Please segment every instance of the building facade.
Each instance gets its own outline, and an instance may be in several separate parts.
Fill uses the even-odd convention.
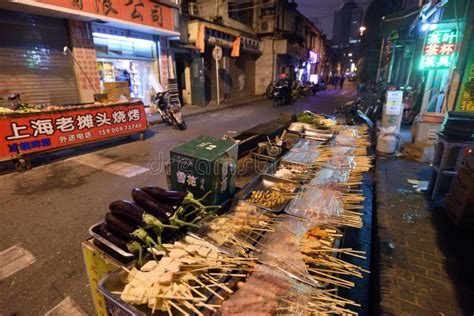
[[[379,66],[378,77],[384,79],[390,84],[412,91],[417,101],[417,108],[422,112],[444,112],[453,110],[466,111],[474,111],[474,93],[472,89],[472,81],[474,77],[472,40],[474,39],[472,28],[474,17],[471,13],[474,9],[474,5],[471,1],[463,0],[435,0],[422,2],[419,7],[397,13],[386,17],[382,23],[383,38],[381,56]]]
[[[24,102],[38,104],[73,104],[94,102],[94,96],[102,92],[108,92],[111,99],[117,99],[122,95],[143,99],[145,104],[149,104],[157,87],[167,85],[169,75],[168,41],[179,37],[179,3],[175,1],[158,0],[126,1],[113,0],[100,2],[96,1],[38,0],[36,1],[1,1],[0,6],[0,66],[0,95],[20,93]]]
[[[310,20],[297,10],[297,5],[293,2],[277,0],[273,2],[261,1],[257,9],[258,20],[255,26],[258,34],[262,40],[263,44],[262,56],[257,61],[258,72],[256,79],[256,93],[264,93],[270,81],[276,80],[281,73],[287,73],[293,80],[312,81],[317,81],[321,78],[327,77],[330,69],[327,52],[328,46],[326,37]]]
[[[332,40],[335,45],[341,46],[351,44],[357,44],[359,41],[359,29],[361,25],[363,17],[363,9],[353,0],[345,0],[341,8],[335,12],[334,17],[333,36]]]
[[[98,94],[106,92],[113,101],[123,96],[142,99],[146,105],[150,104],[156,92],[167,89],[169,83],[176,87],[182,104],[204,105],[263,94],[270,83],[278,78],[280,73],[287,73],[294,79],[305,81],[316,80],[328,74],[327,40],[318,28],[297,10],[296,2],[285,0],[228,1],[224,0],[120,0],[95,1],[75,0],[37,0],[33,1],[0,1],[0,67],[1,95],[21,93],[25,103],[46,104],[69,104],[93,102]]]
[[[284,0],[271,1],[259,0],[252,1],[197,0],[183,2],[182,9],[181,39],[172,43],[172,49],[176,64],[176,75],[184,103],[200,105],[217,102],[217,96],[219,92],[219,102],[263,94],[270,83],[278,78],[280,73],[288,73],[293,79],[314,80],[323,75],[326,68],[326,55],[327,42],[325,36],[302,14],[298,11],[295,3]],[[216,61],[213,55],[217,45],[222,51],[222,57]]]
[[[184,1],[182,5],[182,16],[184,21],[181,25],[181,37],[179,42],[173,44],[173,49],[176,67],[176,75],[181,96],[185,104],[204,105],[211,103],[221,103],[227,100],[243,98],[255,95],[255,61],[261,54],[262,44],[253,28],[255,21],[254,8],[246,2],[244,7],[235,1]]]
[[[333,29],[332,48],[335,50],[339,63],[335,72],[340,73],[338,74],[354,75],[357,70],[356,64],[359,58],[358,54],[360,43],[361,29],[364,14],[363,9],[353,0],[345,0],[343,5],[334,14],[334,22]]]

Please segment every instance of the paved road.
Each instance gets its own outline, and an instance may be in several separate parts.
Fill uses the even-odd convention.
[[[171,149],[201,134],[218,137],[229,131],[240,131],[276,118],[278,113],[286,111],[296,112],[307,109],[319,112],[333,113],[335,107],[355,97],[354,87],[349,84],[345,91],[329,90],[310,98],[303,99],[291,106],[274,109],[268,100],[249,105],[194,117],[188,119],[189,130],[179,132],[163,125],[151,128],[150,137],[143,141],[126,141],[112,142],[101,148],[94,147],[61,155],[50,156],[40,161],[41,165],[25,173],[8,173],[0,176],[0,214],[3,220],[0,224],[0,263],[19,257],[14,266],[10,265],[8,269],[0,267],[0,315],[40,315],[49,311],[68,297],[88,314],[94,314],[81,252],[80,243],[88,237],[88,228],[102,219],[111,201],[130,197],[132,188],[151,184],[166,186],[166,181],[162,169]]]

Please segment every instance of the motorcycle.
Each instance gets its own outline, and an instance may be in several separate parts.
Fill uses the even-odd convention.
[[[326,90],[326,85],[324,81],[321,80],[317,83],[312,85],[312,90],[314,96],[317,92],[318,92]]]
[[[374,125],[372,120],[361,110],[361,105],[363,101],[364,103],[364,98],[359,98],[354,101],[350,101],[338,108],[335,112],[337,114],[344,114],[348,125],[364,124],[368,125],[371,130]]]
[[[307,81],[302,85],[299,96],[301,97],[305,97],[310,95],[314,95],[313,90],[314,86],[311,82]]]
[[[263,98],[266,100],[274,98],[273,97],[273,93],[275,85],[275,81],[271,81],[273,82],[270,82],[266,89],[265,93],[263,94]]]
[[[162,118],[164,122],[171,126],[176,126],[180,130],[185,130],[187,127],[182,114],[180,104],[170,104],[169,99],[169,91],[165,91],[163,92],[158,92],[155,96],[153,103],[157,105],[157,110]]]
[[[302,82],[300,80],[296,80],[294,81],[293,81],[291,89],[291,96],[294,98],[298,98],[302,96],[302,92],[303,88]]]
[[[292,98],[292,93],[289,82],[288,80],[279,80],[275,85],[273,89],[273,93],[272,97],[273,101],[273,107],[277,107],[283,105],[289,104],[291,102]]]
[[[364,111],[363,111],[365,115],[371,119],[372,121],[376,121],[377,119],[381,118],[382,113],[383,103],[381,98],[378,98],[377,100],[369,102]]]

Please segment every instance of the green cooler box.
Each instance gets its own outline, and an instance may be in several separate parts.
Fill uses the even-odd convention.
[[[204,202],[204,204],[211,205],[219,204],[232,197],[235,192],[235,186],[238,151],[238,145],[233,142],[227,141],[205,136],[201,136],[172,150],[170,154],[170,181],[172,190],[186,190],[194,194],[195,198],[199,198],[211,190],[211,193]]]

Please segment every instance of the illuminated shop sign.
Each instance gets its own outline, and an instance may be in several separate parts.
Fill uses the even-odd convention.
[[[310,50],[309,52],[309,56],[308,61],[312,64],[318,63],[319,59],[318,53],[315,52]]]
[[[436,69],[449,68],[453,63],[455,57],[457,42],[457,32],[454,30],[437,30],[429,31],[427,35],[422,55],[420,67],[422,70],[427,69]]]

